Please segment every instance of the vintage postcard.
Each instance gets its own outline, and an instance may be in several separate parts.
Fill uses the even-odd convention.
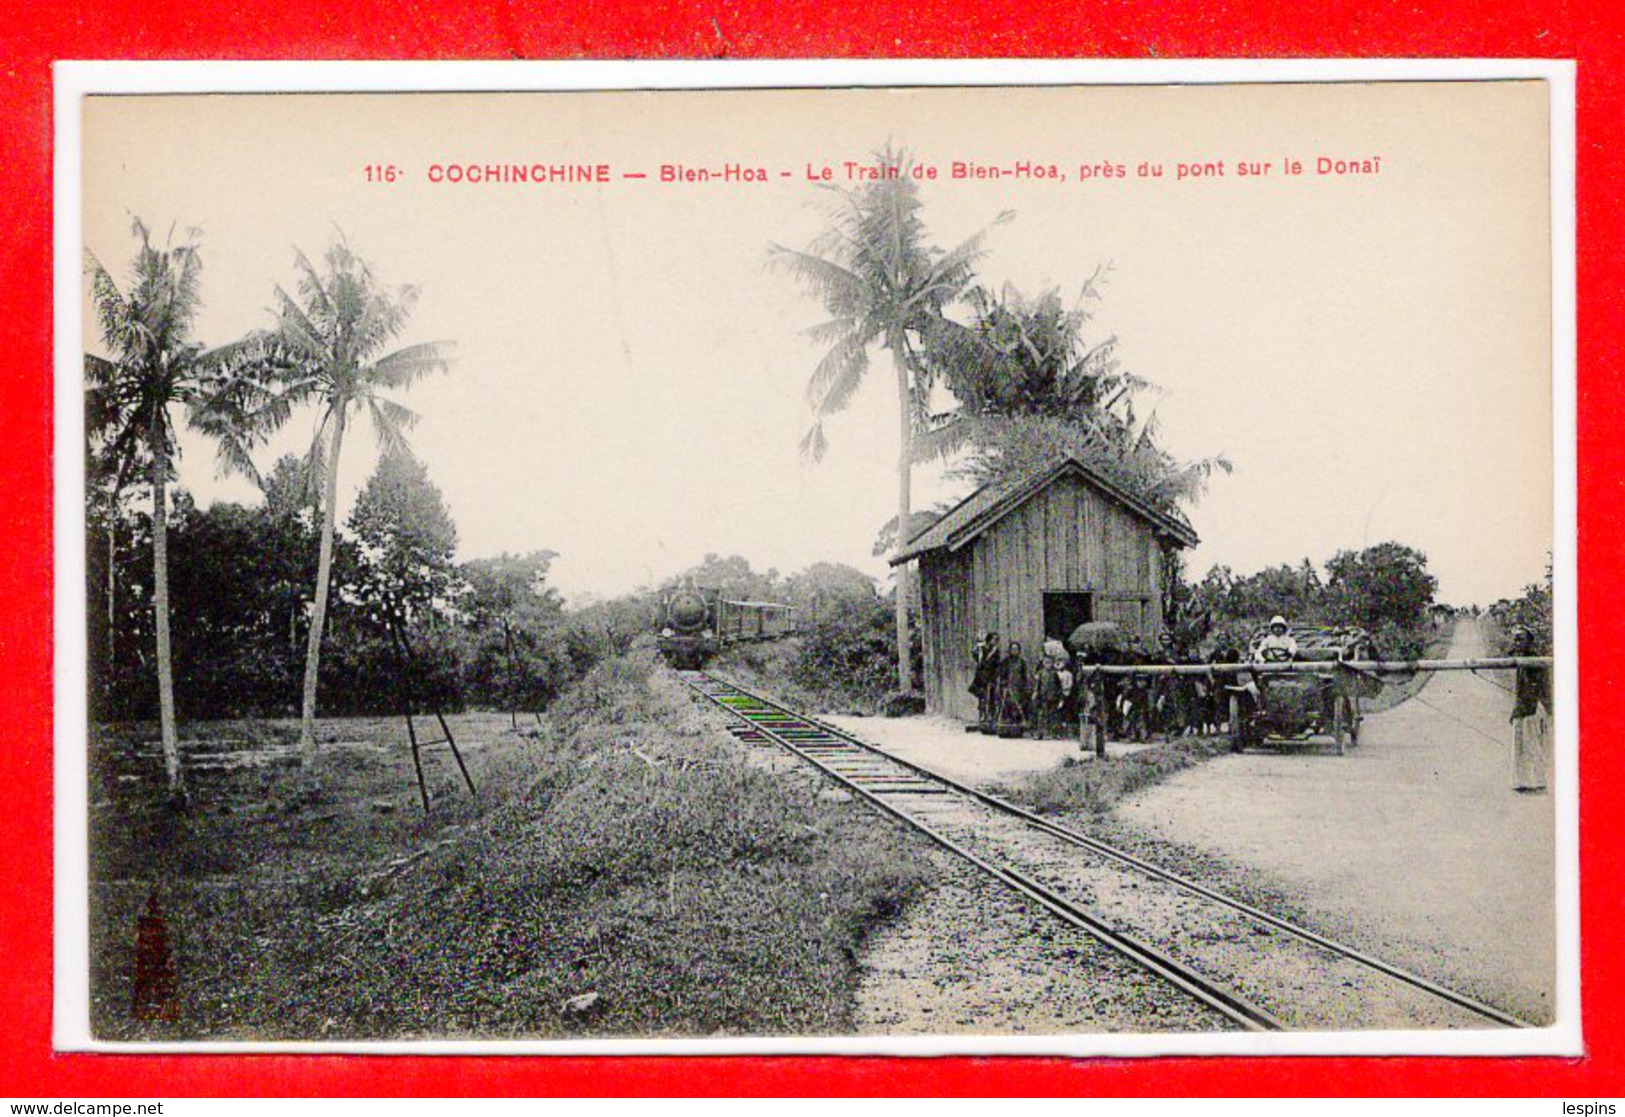
[[[58,75],[58,1047],[109,1050],[1574,1054],[1580,1050],[1574,641],[1572,70],[1558,63],[1096,66],[63,66]]]

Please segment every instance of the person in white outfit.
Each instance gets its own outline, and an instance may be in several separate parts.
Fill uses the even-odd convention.
[[[1295,659],[1298,653],[1298,645],[1285,619],[1279,615],[1275,615],[1268,624],[1269,632],[1258,644],[1256,657],[1259,662]]]
[[[1514,791],[1524,794],[1538,794],[1547,791],[1551,756],[1552,718],[1552,673],[1548,666],[1529,666],[1516,669],[1514,694],[1515,702],[1511,717],[1514,733],[1513,776]],[[1512,655],[1522,657],[1534,657],[1540,654],[1532,631],[1527,626],[1517,625],[1512,630]]]

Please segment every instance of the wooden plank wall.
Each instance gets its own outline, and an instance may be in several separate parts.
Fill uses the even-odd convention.
[[[937,551],[919,559],[924,627],[925,683],[929,708],[967,721],[975,717],[975,701],[967,691],[973,669],[972,648],[986,630],[998,631],[1004,644],[1017,639],[1031,658],[1043,643],[1043,592],[1048,591],[1095,592],[1095,618],[1115,621],[1152,643],[1161,629],[1161,550],[1151,529],[1073,476],[1063,476],[958,552]]]

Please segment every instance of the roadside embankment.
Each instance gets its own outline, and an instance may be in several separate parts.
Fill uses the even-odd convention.
[[[318,794],[289,766],[269,767],[231,785],[242,811],[198,809],[165,836],[168,869],[160,879],[123,851],[115,804],[105,811],[96,838],[102,854],[92,880],[94,1030],[108,1039],[503,1037],[614,1035],[808,1034],[849,1029],[860,944],[918,891],[925,871],[899,834],[854,816],[854,805],[821,799],[816,784],[778,779],[749,760],[645,653],[634,653],[597,666],[551,713],[546,733],[524,738],[493,717],[470,746],[481,796],[424,820],[400,806],[378,814],[383,779],[401,779],[400,768],[358,767],[331,750]],[[128,1013],[136,918],[155,891],[171,932],[178,983],[175,1019],[136,1021]],[[255,801],[278,803],[272,824],[250,809]]]

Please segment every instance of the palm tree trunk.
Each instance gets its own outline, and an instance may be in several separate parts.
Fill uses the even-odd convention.
[[[167,457],[163,451],[163,432],[161,415],[155,415],[151,429],[153,460],[152,470],[153,512],[154,601],[161,744],[170,794],[177,799],[184,795],[184,784],[179,755],[173,689],[167,559]]]
[[[117,507],[116,502],[111,510],[108,528],[108,562],[106,600],[107,622],[106,649],[106,676],[109,692],[116,670],[116,587],[116,549]]]
[[[335,406],[335,424],[327,466],[315,601],[309,632],[303,690],[300,745],[302,764],[307,768],[313,766],[315,759],[314,724],[315,720],[321,644],[328,602],[336,514],[337,476],[348,405],[342,401]]]
[[[509,619],[505,614],[501,621],[508,661],[508,698],[511,709],[511,720],[513,727],[517,728],[517,710],[520,700],[520,676],[516,645]]]
[[[900,417],[899,436],[897,545],[899,551],[908,540],[908,527],[911,516],[912,410],[912,399],[910,374],[902,348],[894,344],[892,348],[897,379]],[[911,579],[909,563],[897,565],[896,606],[895,618],[898,665],[899,690],[906,693],[913,689],[910,651],[908,602]]]

